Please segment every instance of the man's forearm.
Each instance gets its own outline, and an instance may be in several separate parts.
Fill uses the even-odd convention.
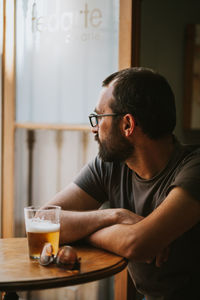
[[[94,246],[100,248],[113,252],[124,257],[129,258],[129,243],[134,242],[134,232],[130,232],[130,226],[132,226],[133,225],[121,224],[117,224],[110,226],[97,231],[87,237],[87,241]]]
[[[200,203],[195,199],[186,191],[180,187],[176,187],[170,192],[165,200],[150,214],[139,222],[129,225],[114,225],[100,230],[90,236],[89,241],[94,245],[108,250],[137,261],[149,261],[158,256],[169,247],[171,243],[195,226],[200,221]],[[161,260],[163,260],[162,255],[161,256]]]
[[[60,239],[60,243],[68,243],[73,242],[79,240],[83,238],[104,227],[109,226],[116,223],[116,215],[113,210],[96,210],[94,211],[88,211],[84,212],[74,211],[62,211],[61,214],[61,226]]]
[[[100,248],[113,252],[126,258],[141,262],[151,263],[155,260],[155,264],[157,267],[161,267],[163,263],[168,260],[169,251],[169,247],[163,249],[154,256],[147,252],[145,255],[138,256],[137,251],[133,251],[137,246],[137,239],[135,234],[133,225],[123,224],[118,224],[108,227],[104,228],[92,234],[87,238],[87,242],[88,242],[94,246]]]
[[[61,230],[60,243],[68,243],[76,241],[86,237],[99,230],[103,228],[111,226],[115,224],[133,224],[137,222],[143,218],[125,209],[106,209],[102,210],[86,211],[82,212],[76,211],[61,211]]]

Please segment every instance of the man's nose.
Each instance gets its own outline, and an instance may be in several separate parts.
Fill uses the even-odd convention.
[[[93,134],[94,134],[98,133],[98,125],[94,126],[96,127],[91,127],[91,130]]]

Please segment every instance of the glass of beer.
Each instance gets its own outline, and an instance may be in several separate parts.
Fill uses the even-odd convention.
[[[32,206],[24,208],[25,218],[25,223],[28,242],[29,250],[29,254],[31,258],[39,258],[45,243],[51,243],[53,250],[53,255],[56,256],[59,246],[60,224],[60,215],[61,207],[51,205],[44,208],[41,208]]]

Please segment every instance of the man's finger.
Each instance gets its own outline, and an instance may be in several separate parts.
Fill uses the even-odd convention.
[[[167,247],[166,248],[161,251],[161,252],[156,255],[156,265],[157,267],[161,267],[163,263],[167,261],[168,259],[169,253],[169,249],[171,248]]]

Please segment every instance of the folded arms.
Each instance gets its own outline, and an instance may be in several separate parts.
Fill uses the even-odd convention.
[[[144,218],[125,209],[97,209],[101,206],[96,200],[86,193],[75,184],[73,183],[55,197],[49,204],[59,205],[63,208],[61,219],[61,243],[69,243],[81,239],[86,238],[88,242],[95,246],[100,247],[133,260],[145,262],[151,262],[156,256],[156,263],[159,267],[167,258],[170,243],[197,224],[200,219],[200,202],[194,199],[183,189],[179,187],[174,188],[160,206],[154,210],[151,214]]]

